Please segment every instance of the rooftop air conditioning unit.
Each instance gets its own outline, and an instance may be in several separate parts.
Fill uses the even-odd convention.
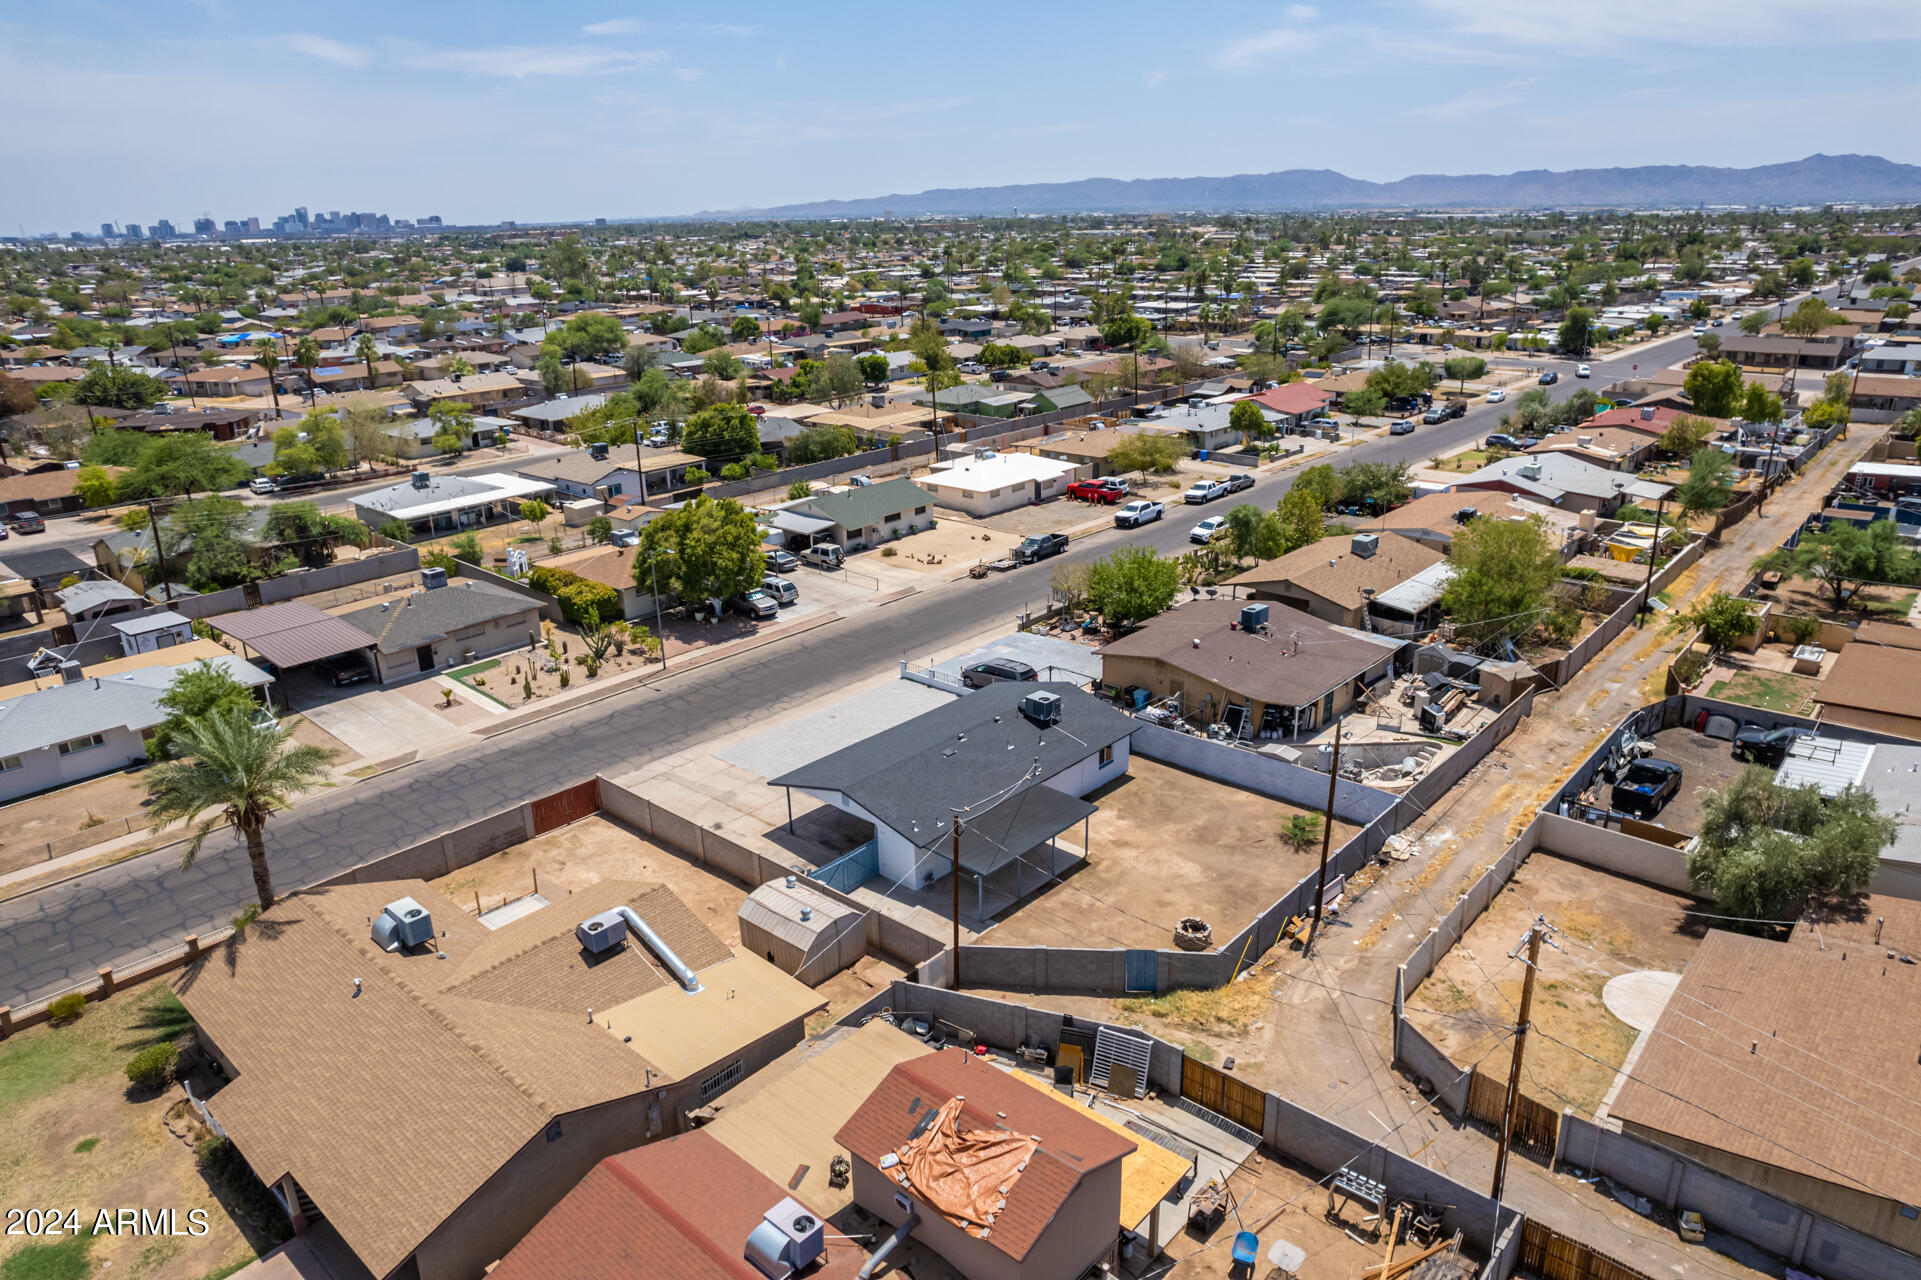
[[[767,1211],[750,1233],[745,1244],[745,1257],[769,1280],[785,1280],[812,1265],[824,1252],[824,1224],[812,1211],[788,1196]]]
[[[421,579],[423,587],[429,590],[442,588],[447,585],[447,572],[444,567],[434,566],[429,566],[421,569]]]
[[[594,955],[598,955],[618,947],[625,941],[628,930],[627,922],[618,911],[611,909],[588,918],[576,926],[576,937],[583,949]]]
[[[1352,537],[1350,547],[1352,554],[1360,558],[1372,558],[1378,550],[1379,538],[1377,534],[1369,533],[1359,533]]]
[[[1654,407],[1643,407],[1640,412],[1641,419],[1645,421],[1653,421],[1656,415]]]
[[[1047,725],[1058,723],[1061,717],[1062,701],[1060,695],[1047,691],[1036,691],[1023,696],[1020,705],[1021,713],[1036,724]]]
[[[590,458],[596,461],[603,461],[608,458],[609,445],[605,442],[593,442],[588,445],[588,451]]]
[[[1592,442],[1592,437],[1587,435],[1577,436],[1577,445],[1582,448],[1586,448],[1590,446]]]
[[[1257,633],[1268,625],[1270,611],[1268,605],[1262,602],[1243,605],[1239,615],[1239,624],[1242,630]]]
[[[1523,478],[1531,480],[1539,480],[1542,474],[1541,464],[1537,461],[1530,460],[1522,465],[1518,470],[1517,474]]]
[[[431,942],[435,935],[430,913],[412,897],[404,897],[386,905],[381,914],[373,920],[371,931],[372,940],[385,951],[393,952]]]
[[[425,471],[414,471],[411,476],[412,487],[417,490],[424,490],[430,487],[431,479],[431,474]]]

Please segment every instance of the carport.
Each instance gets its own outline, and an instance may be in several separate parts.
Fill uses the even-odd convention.
[[[772,511],[769,522],[772,528],[784,535],[786,544],[792,546],[797,538],[801,549],[811,546],[835,527],[835,523],[831,520],[786,510]]]
[[[250,651],[272,665],[278,674],[326,658],[371,648],[374,638],[354,625],[300,601],[288,601],[251,609],[215,615],[205,620],[217,631],[242,643],[243,655]]]
[[[977,917],[984,918],[984,881],[1010,864],[1015,867],[1015,899],[1023,897],[1021,866],[1042,869],[1024,856],[1044,845],[1048,848],[1046,877],[1057,876],[1055,839],[1078,824],[1083,826],[1083,858],[1088,854],[1087,822],[1098,806],[1041,783],[1032,783],[977,815],[961,815],[959,863],[953,874],[970,873],[977,884]],[[926,850],[952,858],[953,840],[951,829],[921,845]]]

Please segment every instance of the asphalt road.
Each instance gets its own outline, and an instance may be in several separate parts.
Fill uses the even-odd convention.
[[[750,660],[724,660],[482,742],[473,749],[428,760],[311,801],[271,822],[266,836],[276,884],[283,892],[324,879],[360,862],[600,773],[622,774],[689,743],[771,719],[839,688],[881,673],[902,658],[924,660],[967,636],[1046,601],[1051,566],[1044,564],[985,579],[944,585],[904,602],[824,626],[757,651]],[[173,854],[156,851],[0,905],[0,1003],[24,1003],[91,977],[99,967],[154,952],[225,921],[252,899],[250,875],[239,842],[220,832],[210,838],[195,866],[182,869]],[[1370,439],[1343,452],[1340,461],[1405,461],[1411,464],[1495,429],[1505,406],[1476,403],[1462,419],[1419,428],[1410,436]],[[1630,374],[1676,363],[1695,352],[1693,336],[1686,332],[1614,359],[1591,361],[1592,379],[1575,380],[1572,360],[1542,360],[1564,374],[1549,393],[1559,402],[1583,385],[1599,389]],[[1187,548],[1187,531],[1202,514],[1224,513],[1233,504],[1224,500],[1203,508],[1176,507],[1160,522],[1134,531],[1111,530],[1077,541],[1066,559],[1093,559],[1129,541],[1172,553]],[[1293,470],[1264,480],[1234,500],[1272,506],[1292,483]]]

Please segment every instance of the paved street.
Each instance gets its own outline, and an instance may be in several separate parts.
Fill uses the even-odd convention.
[[[924,662],[984,627],[1047,601],[1048,567],[934,588],[906,603],[842,620],[756,652],[749,661],[727,660],[486,741],[473,750],[429,760],[301,805],[269,826],[268,842],[276,883],[284,891],[320,880],[370,858],[600,772],[623,773],[698,739],[749,726],[882,671],[902,657]],[[195,867],[181,869],[170,852],[155,852],[0,905],[0,1000],[19,1004],[91,977],[98,967],[172,946],[182,935],[222,923],[251,899],[251,882],[238,843],[222,834],[211,838]],[[1479,403],[1460,420],[1420,428],[1411,436],[1377,438],[1344,450],[1338,460],[1418,461],[1492,430],[1505,406]],[[1604,387],[1632,372],[1674,363],[1695,351],[1692,335],[1683,334],[1612,360],[1594,360],[1591,381],[1574,380],[1570,361],[1547,361],[1565,374],[1550,391],[1558,402],[1582,386]],[[1174,553],[1187,548],[1188,508],[1176,508],[1165,520],[1139,531],[1107,531],[1077,542],[1068,559],[1094,558],[1129,540]],[[1293,470],[1263,480],[1240,500],[1271,507],[1292,483]]]

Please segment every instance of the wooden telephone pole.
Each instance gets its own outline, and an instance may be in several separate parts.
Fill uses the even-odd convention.
[[[1494,1170],[1491,1197],[1498,1205],[1503,1191],[1507,1162],[1510,1150],[1525,1044],[1530,1024],[1530,1014],[1541,941],[1547,929],[1544,917],[1538,915],[1526,938],[1527,957],[1521,1001],[1517,1014],[1514,1049],[1505,1098],[1499,1145]]]
[[[1321,925],[1324,909],[1328,859],[1330,851],[1338,775],[1342,722],[1337,721],[1329,774],[1330,778],[1327,803],[1323,819],[1323,840],[1315,895],[1313,920],[1303,954],[1310,955]]]

